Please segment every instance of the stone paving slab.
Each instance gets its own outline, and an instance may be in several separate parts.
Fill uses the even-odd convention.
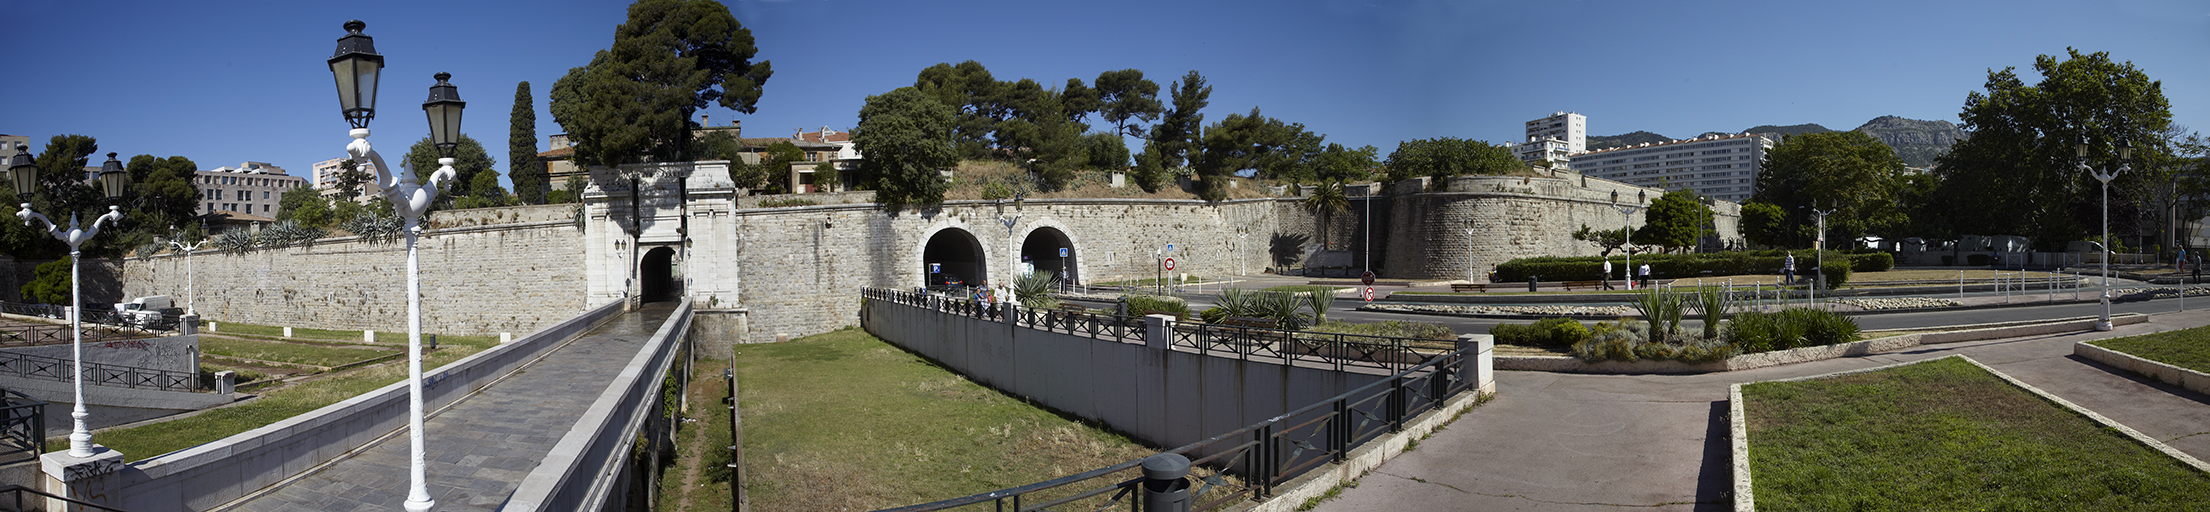
[[[498,509],[583,413],[672,313],[673,303],[657,303],[638,311],[622,314],[497,383],[425,419],[427,489],[441,511],[488,511]],[[402,512],[409,484],[409,437],[403,433],[365,447],[362,451],[283,485],[278,489],[234,504],[228,510],[247,512],[320,511]]]
[[[1961,354],[2105,416],[2198,458],[2210,458],[2210,397],[2140,377],[2071,355],[2073,342],[2210,325],[2210,309],[2152,315],[2148,322],[2122,326],[2111,332],[2081,332],[1925,346],[1899,351],[1734,372],[1694,375],[1592,375],[1499,371],[1497,397],[1422,443],[1419,448],[1381,465],[1338,498],[1315,508],[1320,511],[1427,510],[1732,510],[1726,415],[1727,384],[1812,375]]]

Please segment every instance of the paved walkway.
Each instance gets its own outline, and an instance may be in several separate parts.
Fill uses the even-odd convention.
[[[674,303],[656,303],[636,312],[623,314],[493,385],[425,419],[428,490],[440,511],[495,511],[615,377],[672,312]],[[358,453],[229,509],[254,512],[359,511],[402,511],[408,488],[409,437],[402,433],[366,447]]]
[[[2133,376],[2071,355],[2077,341],[2210,325],[2210,310],[2152,315],[2148,322],[2120,327],[2111,332],[2087,332],[1923,346],[1902,351],[1737,372],[1684,376],[1638,375],[1590,375],[1499,371],[1497,398],[1421,443],[1419,449],[1387,462],[1317,511],[1407,510],[1731,510],[1726,384],[1809,375],[1962,354],[2133,428],[2198,458],[2210,459],[2210,397]]]

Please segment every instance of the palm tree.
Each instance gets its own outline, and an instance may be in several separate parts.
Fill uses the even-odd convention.
[[[1348,200],[1341,181],[1334,181],[1320,184],[1315,189],[1314,193],[1304,201],[1304,207],[1322,220],[1323,247],[1326,247],[1328,229],[1326,221],[1335,214],[1346,212],[1348,208]]]

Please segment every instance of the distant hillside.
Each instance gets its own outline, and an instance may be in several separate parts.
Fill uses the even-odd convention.
[[[1811,133],[1825,133],[1835,131],[1815,123],[1802,124],[1785,126],[1762,125],[1749,128],[1737,133],[1749,133],[1765,135],[1771,138],[1777,139],[1781,136]]]
[[[1627,134],[1607,136],[1589,136],[1586,140],[1586,149],[1590,151],[1635,145],[1645,143],[1664,142],[1674,139],[1646,131],[1636,131]]]
[[[1951,122],[1916,120],[1892,116],[1882,116],[1869,121],[1856,129],[1882,141],[1892,147],[1908,166],[1917,167],[1931,166],[1935,158],[1948,152],[1951,145],[1966,137],[1966,133]]]

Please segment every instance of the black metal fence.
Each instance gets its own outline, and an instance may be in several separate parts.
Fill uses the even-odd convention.
[[[1402,431],[1407,420],[1442,406],[1448,399],[1474,387],[1459,376],[1475,349],[1463,348],[1431,356],[1414,353],[1407,339],[1177,322],[1168,344],[1176,349],[1249,360],[1269,360],[1286,364],[1324,364],[1335,370],[1381,370],[1394,372],[1384,379],[1270,419],[1164,452],[1189,457],[1200,484],[1191,498],[1196,510],[1211,510],[1244,500],[1271,497],[1276,487],[1328,463],[1344,461],[1351,450],[1390,433]],[[986,506],[998,511],[1139,509],[1142,458],[1066,477],[954,499],[886,510],[897,512],[920,512]],[[957,297],[882,289],[864,289],[865,298],[996,322],[1010,321],[1017,326],[1123,343],[1144,343],[1147,328],[1144,318],[982,304]],[[1010,316],[999,308],[1015,308]]]
[[[88,308],[83,318],[83,341],[92,343],[166,336],[179,324],[182,315],[166,314],[150,322],[134,322],[116,312]],[[67,324],[28,324],[24,325],[0,325],[0,346],[26,346],[74,342]],[[59,319],[67,319],[64,307],[56,305],[9,303],[0,302],[0,313],[5,313]]]
[[[25,451],[34,456],[45,453],[46,445],[44,410],[49,403],[34,399],[14,390],[0,390],[0,444],[0,448],[9,451]]]
[[[47,499],[60,500],[66,504],[62,509],[74,511],[93,511],[128,512],[122,509],[107,507],[51,494],[41,491],[16,485],[0,485],[0,512],[22,512],[46,510]]]
[[[1390,433],[1403,431],[1408,420],[1441,407],[1451,398],[1474,387],[1458,375],[1475,349],[1467,348],[1449,352],[1379,381],[1279,416],[1204,440],[1162,452],[1183,455],[1203,473],[1192,496],[1193,510],[1214,510],[1245,500],[1271,497],[1277,487],[1324,465],[1345,461],[1352,450]],[[1140,509],[1141,458],[1115,465],[1056,479],[931,503],[888,509],[884,512],[919,512],[981,507],[1004,511]]]
[[[83,370],[84,382],[93,385],[169,391],[197,391],[206,389],[196,375],[186,372],[86,363]],[[0,375],[70,382],[72,360],[9,352],[0,352]]]

